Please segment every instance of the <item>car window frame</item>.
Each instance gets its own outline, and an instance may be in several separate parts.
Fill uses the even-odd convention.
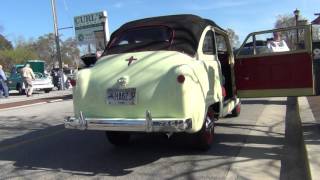
[[[205,55],[216,55],[217,53],[216,38],[214,30],[213,32],[212,29],[209,29],[205,34],[202,44],[202,53]],[[213,46],[211,53],[208,51],[204,51],[205,44],[206,38],[208,35],[208,33],[210,33],[209,36],[211,33],[212,37],[212,48]]]
[[[310,42],[311,44],[312,40],[313,39],[309,39],[308,36],[311,26],[312,25],[301,25],[299,26],[295,26],[283,28],[280,28],[268,30],[256,32],[253,32],[247,35],[245,39],[238,50],[235,56],[236,58],[249,57],[272,56],[274,55],[287,54],[292,54],[304,52],[309,52],[311,48]],[[303,29],[305,30],[304,37],[305,43],[304,41],[305,48],[303,49],[298,49],[287,51],[279,52],[265,53],[261,54],[257,53],[256,41],[256,35],[264,34],[267,33],[271,33],[279,31],[285,31],[294,30],[296,29]],[[249,38],[252,38],[253,48],[253,54],[245,55],[241,55],[240,53],[242,48],[243,49],[244,48]]]

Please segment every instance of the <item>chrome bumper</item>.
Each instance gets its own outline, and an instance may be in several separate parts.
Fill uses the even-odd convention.
[[[71,117],[67,117],[64,122],[65,128],[71,129],[90,130],[116,131],[126,131],[131,132],[129,131],[140,132],[182,132],[192,128],[192,119],[184,119],[186,120],[171,118],[158,118],[152,119],[150,111],[146,111],[146,115],[144,119],[136,119],[106,118],[108,119],[102,118],[86,118],[81,111],[79,118]]]

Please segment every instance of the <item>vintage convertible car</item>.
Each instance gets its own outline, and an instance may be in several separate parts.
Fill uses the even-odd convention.
[[[220,117],[229,115],[238,116],[240,112],[240,102],[237,96],[248,97],[286,96],[314,95],[314,88],[312,70],[311,47],[310,42],[307,38],[311,31],[308,26],[298,27],[305,31],[304,49],[291,48],[289,52],[274,52],[267,54],[257,54],[256,38],[266,33],[271,33],[275,30],[250,34],[238,52],[239,56],[235,63],[227,32],[211,21],[194,15],[172,15],[138,20],[126,23],[113,33],[102,58],[97,61],[95,65],[79,71],[73,90],[74,116],[65,118],[65,127],[73,129],[104,130],[110,142],[116,145],[123,145],[129,141],[131,132],[162,132],[168,134],[183,132],[192,134],[191,141],[199,147],[206,149],[210,146],[214,138],[215,121]],[[249,42],[254,46],[251,54],[240,54]],[[285,71],[280,67],[297,67],[290,64],[292,59],[301,69],[295,68],[295,71]],[[97,60],[88,58],[92,63]]]
[[[73,95],[75,117],[68,117],[65,121],[65,128],[73,128],[105,131],[110,142],[117,145],[128,142],[131,132],[162,132],[166,133],[185,132],[195,134],[198,147],[209,147],[213,139],[214,133],[214,121],[220,117],[225,116],[230,113],[236,116],[240,113],[240,103],[235,94],[234,83],[231,77],[233,61],[232,51],[228,39],[227,33],[213,22],[193,15],[174,15],[168,16],[151,18],[134,21],[125,24],[112,34],[111,39],[103,56],[93,67],[82,70],[78,73]],[[218,41],[217,49],[215,43],[215,37]]]

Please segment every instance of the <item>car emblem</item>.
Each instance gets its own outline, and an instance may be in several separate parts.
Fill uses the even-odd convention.
[[[129,58],[125,60],[128,61],[128,66],[133,62],[131,61],[138,60],[132,56]]]
[[[119,88],[126,88],[127,84],[128,86],[129,81],[129,77],[125,76],[120,78],[117,80],[117,81]]]

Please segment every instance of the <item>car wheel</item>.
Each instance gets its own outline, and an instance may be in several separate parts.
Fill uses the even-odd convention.
[[[130,139],[130,134],[125,132],[119,132],[107,131],[106,134],[107,138],[111,144],[112,144],[116,146],[122,146],[128,144]]]
[[[52,89],[45,89],[44,91],[45,93],[49,93]]]
[[[16,88],[18,91],[20,95],[25,95],[25,91],[22,87],[21,84],[17,84],[17,88]]]
[[[234,117],[238,117],[240,115],[241,109],[241,103],[239,102],[232,111],[231,115]]]
[[[196,137],[196,147],[201,150],[208,150],[211,146],[212,143],[214,139],[214,123],[215,121],[214,116],[214,112],[209,110],[205,118],[203,126],[199,132],[195,135]]]

